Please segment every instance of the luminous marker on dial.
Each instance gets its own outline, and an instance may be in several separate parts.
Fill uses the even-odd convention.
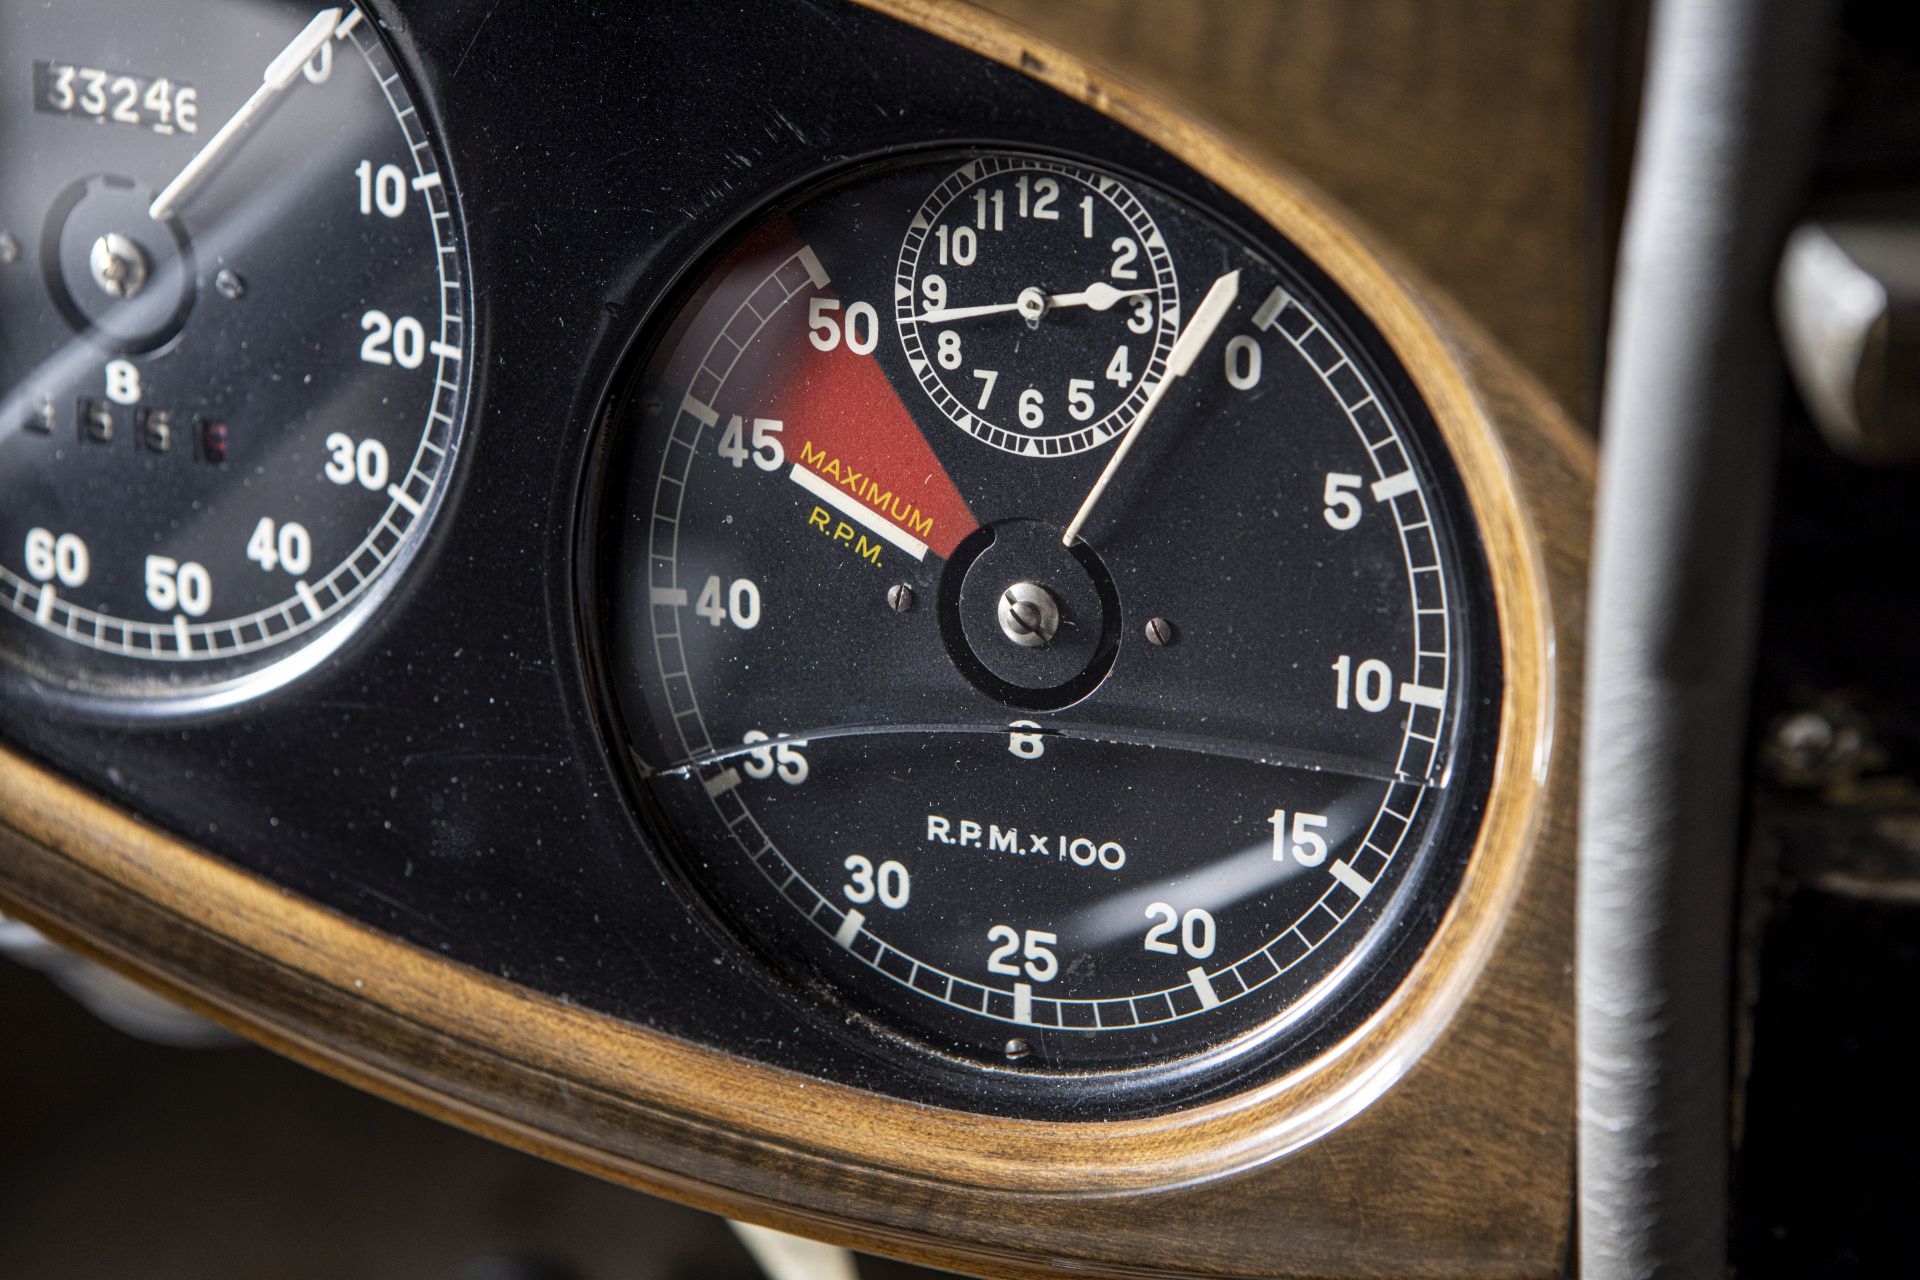
[[[1335,860],[1329,868],[1334,879],[1354,893],[1361,899],[1365,899],[1373,887],[1372,883],[1361,876],[1345,860]]]
[[[1399,690],[1399,699],[1412,705],[1439,709],[1444,708],[1446,700],[1445,690],[1412,683],[1401,683]]]
[[[420,502],[412,497],[400,485],[389,485],[386,492],[390,499],[405,509],[412,515],[416,517],[422,514],[423,508]]]
[[[1404,494],[1416,491],[1419,487],[1418,480],[1411,471],[1402,471],[1373,483],[1370,488],[1371,493],[1376,501],[1387,501]]]
[[[1211,1009],[1216,1007],[1221,1003],[1208,975],[1203,968],[1197,966],[1188,970],[1187,975],[1198,996],[1203,1008]]]
[[[843,948],[851,949],[853,943],[865,924],[866,918],[862,912],[857,909],[849,909],[834,936],[834,940]]]
[[[804,245],[799,249],[798,255],[815,288],[825,288],[830,284],[830,280],[815,251],[810,246]]]
[[[1277,317],[1291,300],[1287,293],[1279,287],[1275,287],[1268,295],[1253,315],[1252,322],[1256,328],[1264,330],[1270,328]]]

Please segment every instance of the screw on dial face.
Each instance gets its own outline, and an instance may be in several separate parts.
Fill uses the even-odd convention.
[[[1186,201],[1080,164],[1023,154],[979,153],[871,165],[771,212],[724,250],[665,321],[607,420],[612,437],[597,515],[603,687],[654,838],[702,901],[804,994],[828,990],[853,1013],[1021,1087],[1092,1070],[1187,1087],[1246,1052],[1277,1062],[1367,1003],[1355,993],[1416,951],[1444,906],[1474,833],[1496,731],[1497,647],[1470,510],[1431,419],[1382,365],[1392,354],[1351,309],[1321,301],[1309,265],[1246,239]],[[1132,379],[1078,423],[1023,429],[953,418],[940,390],[992,346],[999,388],[1046,390],[1124,349]],[[1127,303],[1047,237],[1073,241],[1082,197],[1139,238],[1143,274],[1153,252],[1212,287],[1185,326],[1173,297],[1151,292],[1153,331],[1126,348]],[[877,231],[919,242],[917,263],[874,253]],[[1064,226],[1021,227],[1022,182],[1031,222],[1043,189]],[[953,370],[930,357],[947,328],[964,333]],[[876,298],[896,301],[897,333],[882,334]],[[1004,265],[982,288],[954,269]],[[1117,438],[1151,401],[1146,427]]]

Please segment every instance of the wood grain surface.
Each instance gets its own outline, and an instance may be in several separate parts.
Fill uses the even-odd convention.
[[[1573,1093],[1571,1001],[1572,813],[1591,454],[1550,397],[1404,265],[1271,165],[1056,48],[940,0],[867,0],[874,6],[1049,82],[1116,118],[1214,178],[1310,254],[1377,324],[1428,401],[1461,473],[1490,554],[1505,672],[1501,745],[1486,820],[1456,901],[1400,991],[1363,1028],[1311,1065],[1275,1083],[1168,1116],[1098,1125],[990,1119],[908,1104],[758,1066],[552,1000],[412,948],[268,885],[123,814],[16,756],[0,751],[0,904],[58,936],[293,1057],[436,1116],[603,1176],[752,1220],[903,1257],[989,1275],[1542,1276],[1559,1273],[1569,1224]]]
[[[1586,416],[1596,387],[1592,356],[1607,262],[1605,217],[1608,154],[1604,133],[1613,12],[1599,0],[976,0],[982,6],[1210,121],[1258,155],[1286,165],[1355,214],[1451,296],[1576,417]]]

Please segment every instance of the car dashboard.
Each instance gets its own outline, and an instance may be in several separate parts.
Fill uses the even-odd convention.
[[[1575,1237],[1575,902],[1595,417],[1644,14],[1568,5],[1452,25],[1383,1],[1375,46],[1357,16],[1313,9],[816,0],[594,8],[587,5],[0,4],[0,908],[26,926],[281,1054],[410,1108],[596,1176],[784,1231],[981,1275],[1559,1275]]]

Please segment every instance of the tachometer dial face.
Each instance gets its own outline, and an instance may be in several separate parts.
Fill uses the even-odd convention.
[[[610,417],[596,569],[607,688],[647,821],[718,915],[795,981],[836,991],[848,1009],[996,1076],[1148,1069],[1304,1044],[1356,1011],[1356,992],[1416,953],[1444,907],[1476,834],[1496,731],[1498,644],[1480,542],[1444,445],[1378,336],[1283,242],[1261,245],[1149,184],[1042,157],[985,152],[871,167],[776,211],[741,236],[686,294]],[[930,321],[906,318],[892,336],[871,323],[880,306],[987,306],[1030,283],[1055,296],[1099,284],[1122,234],[1137,235],[1153,332],[1129,336],[1126,306],[1052,305],[958,318],[964,352],[994,350],[995,396],[1039,387],[1049,417],[1022,427],[1015,408],[986,435],[977,402],[992,379],[973,379],[964,422],[937,391],[972,376],[971,354],[929,389]],[[929,294],[925,261],[938,229],[966,226],[969,258]],[[1085,426],[1065,425],[1068,377],[1099,379],[1116,372]],[[1083,191],[1098,195],[1098,255],[1071,255]],[[1039,173],[1058,179],[1057,201],[1037,201]],[[1104,477],[1076,538],[1064,536]]]
[[[449,186],[424,122],[370,16],[357,9],[214,0],[164,6],[100,0],[58,5],[0,3],[0,375],[0,649],[48,682],[100,694],[192,701],[246,690],[262,672],[316,660],[386,588],[435,510],[459,433],[468,310]]]

